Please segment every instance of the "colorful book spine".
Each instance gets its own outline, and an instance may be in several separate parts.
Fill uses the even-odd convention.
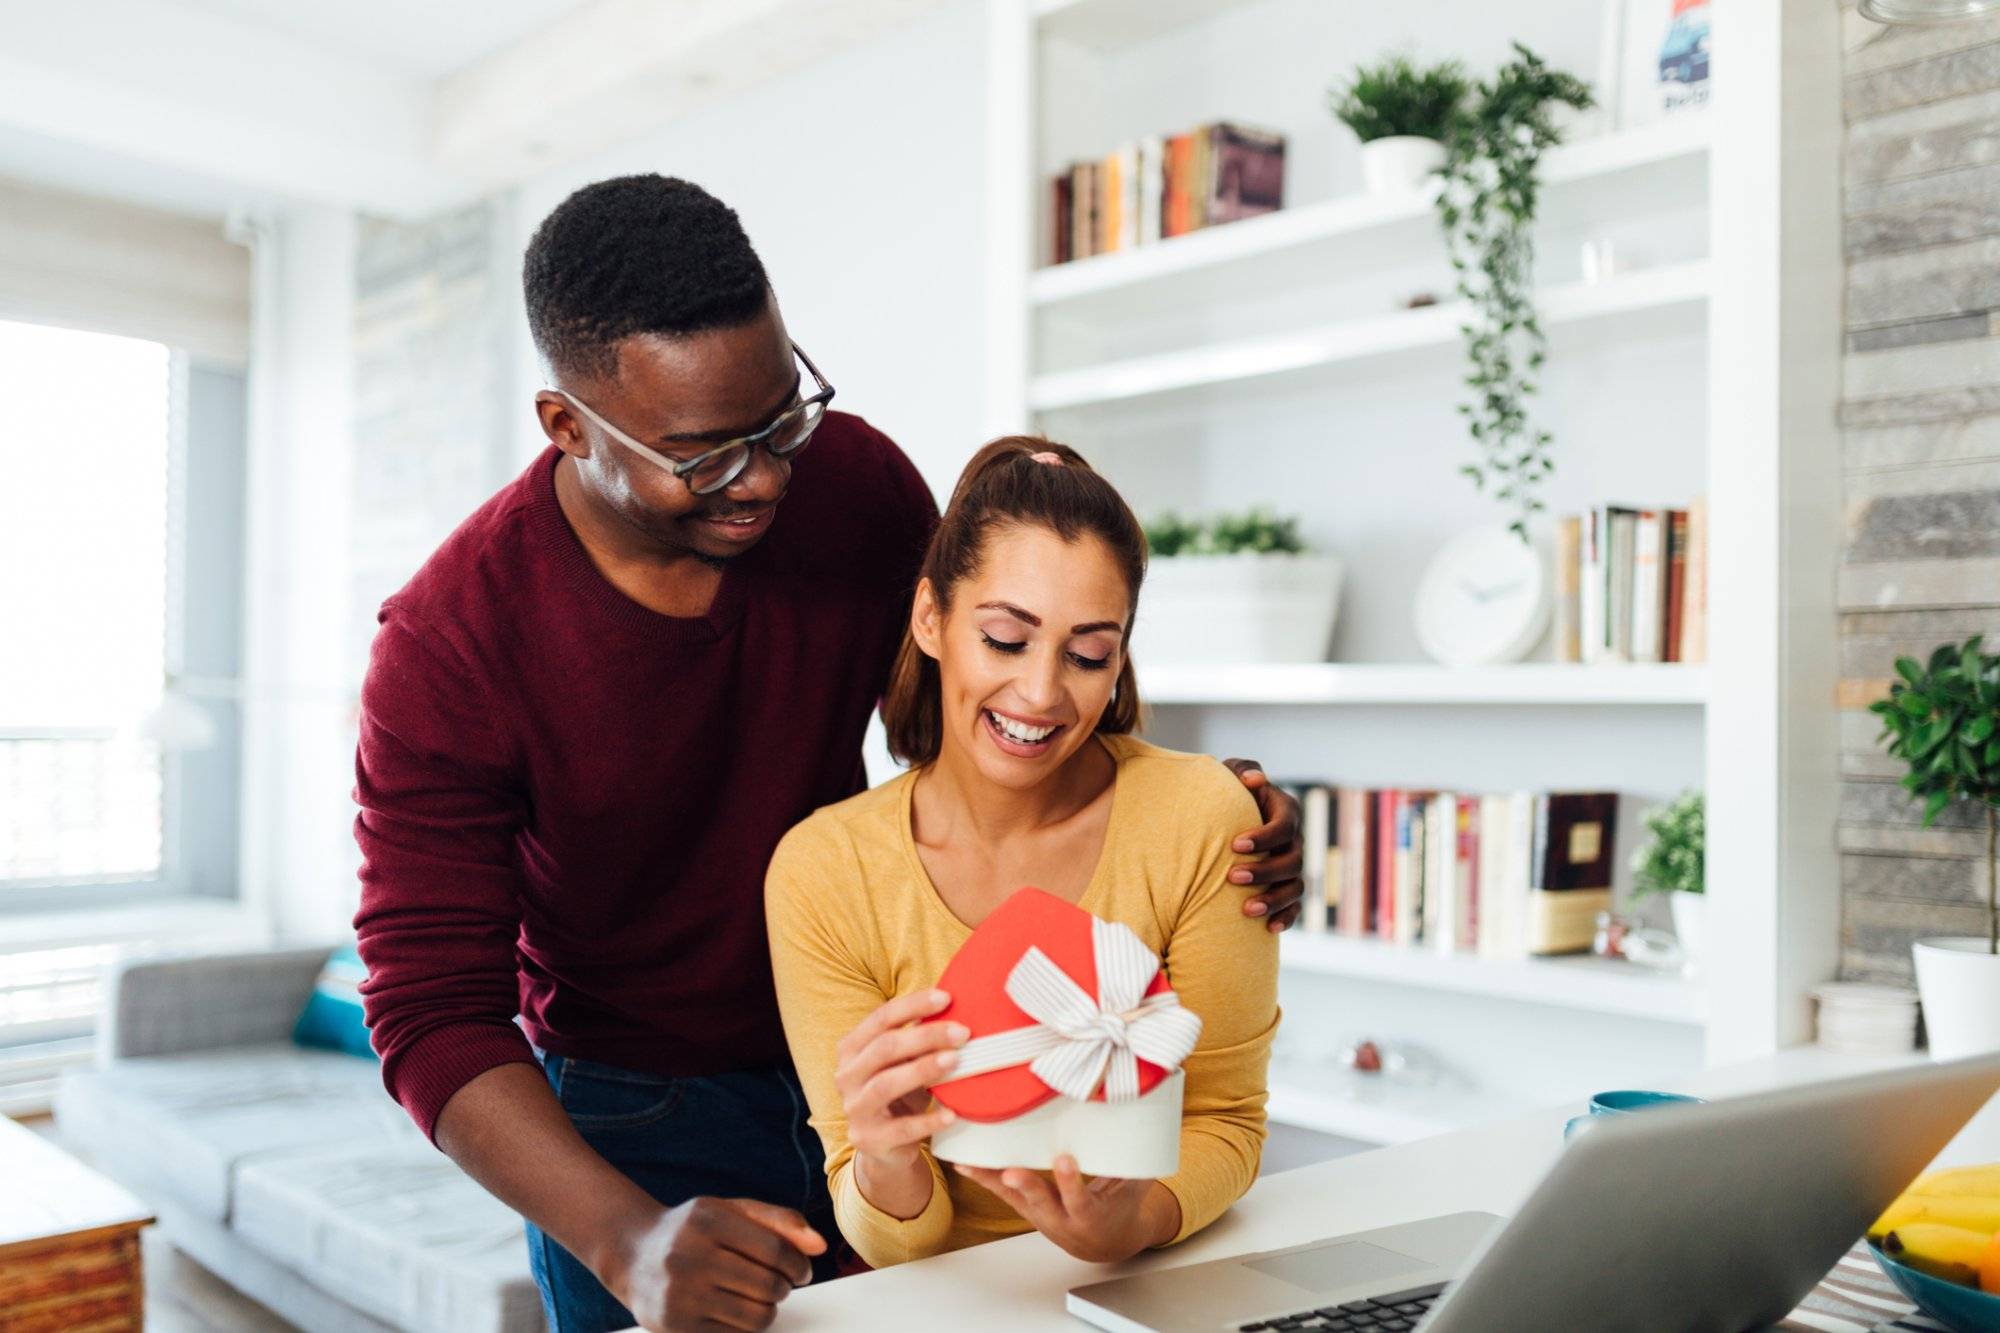
[[[1683,661],[1682,638],[1685,606],[1687,542],[1687,511],[1678,509],[1667,512],[1666,603],[1664,614],[1663,659],[1671,663]]]

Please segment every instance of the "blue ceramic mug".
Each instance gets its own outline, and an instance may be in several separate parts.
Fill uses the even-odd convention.
[[[1686,1095],[1644,1090],[1618,1090],[1599,1093],[1590,1099],[1586,1115],[1573,1118],[1565,1124],[1564,1139],[1572,1137],[1581,1127],[1594,1117],[1624,1115],[1658,1107],[1676,1105],[1702,1104],[1704,1099]]]

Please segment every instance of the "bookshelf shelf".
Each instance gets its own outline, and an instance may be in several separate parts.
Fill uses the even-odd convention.
[[[1143,42],[1196,22],[1203,21],[1253,0],[1031,0],[1031,6],[1041,36],[1076,44],[1099,52],[1112,51]]]
[[[1045,308],[1122,296],[1154,297],[1153,287],[1199,275],[1234,284],[1242,280],[1239,270],[1256,265],[1286,272],[1321,258],[1355,266],[1363,245],[1374,251],[1405,248],[1422,254],[1442,254],[1432,207],[1434,189],[1401,196],[1356,194],[1294,207],[1129,250],[1044,267],[1032,274],[1027,291],[1032,305]],[[1698,197],[1705,185],[1710,120],[1704,114],[1643,129],[1604,136],[1553,149],[1544,163],[1542,218],[1556,225],[1616,208],[1630,209],[1634,192],[1653,190],[1662,200]]]
[[[1700,665],[1577,665],[1546,663],[1470,668],[1434,665],[1307,663],[1142,667],[1140,682],[1143,698],[1156,705],[1379,705],[1416,704],[1587,706],[1648,705],[1700,706],[1707,700],[1709,681],[1707,668]]]
[[[1411,1086],[1340,1070],[1314,1071],[1274,1065],[1266,1114],[1277,1123],[1380,1145],[1390,1145],[1445,1134],[1524,1109],[1511,1102],[1467,1089]]]
[[[1493,960],[1464,954],[1444,955],[1431,949],[1335,935],[1288,934],[1281,943],[1281,965],[1297,971],[1682,1024],[1700,1024],[1706,1021],[1705,993],[1697,983],[1676,974],[1648,971],[1633,964],[1588,957]]]
[[[1341,321],[1278,335],[1209,344],[1189,349],[1047,373],[1033,377],[1028,386],[1028,407],[1035,411],[1056,411],[1131,401],[1182,390],[1244,383],[1290,372],[1355,364],[1404,351],[1457,345],[1465,308],[1459,301],[1429,307]],[[1542,321],[1549,329],[1586,323],[1605,335],[1621,325],[1632,331],[1687,323],[1685,316],[1701,313],[1709,294],[1710,274],[1707,262],[1694,261],[1621,274],[1596,283],[1571,283],[1544,288],[1539,299]]]

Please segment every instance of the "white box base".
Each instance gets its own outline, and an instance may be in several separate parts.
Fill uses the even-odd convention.
[[[1158,1179],[1177,1171],[1185,1075],[1177,1069],[1150,1092],[1132,1103],[1080,1102],[1060,1095],[1028,1113],[1003,1122],[988,1123],[960,1120],[932,1136],[932,1154],[940,1160],[990,1168],[1051,1169],[1057,1156],[1071,1154],[1085,1175],[1135,1179]]]

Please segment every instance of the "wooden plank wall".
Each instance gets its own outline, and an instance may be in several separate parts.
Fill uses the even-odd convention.
[[[1982,633],[2000,650],[2000,18],[1935,27],[1893,29],[1847,53],[1845,72],[1844,234],[1847,265],[1843,427],[1846,530],[1840,579],[1841,637],[1843,976],[1907,982],[1911,939],[1935,934],[1984,934],[1984,831],[1974,812],[1955,809],[1927,831],[1895,782],[1900,770],[1875,745],[1879,727],[1864,707],[1886,692],[1897,655],[1925,656],[1936,644]]]

